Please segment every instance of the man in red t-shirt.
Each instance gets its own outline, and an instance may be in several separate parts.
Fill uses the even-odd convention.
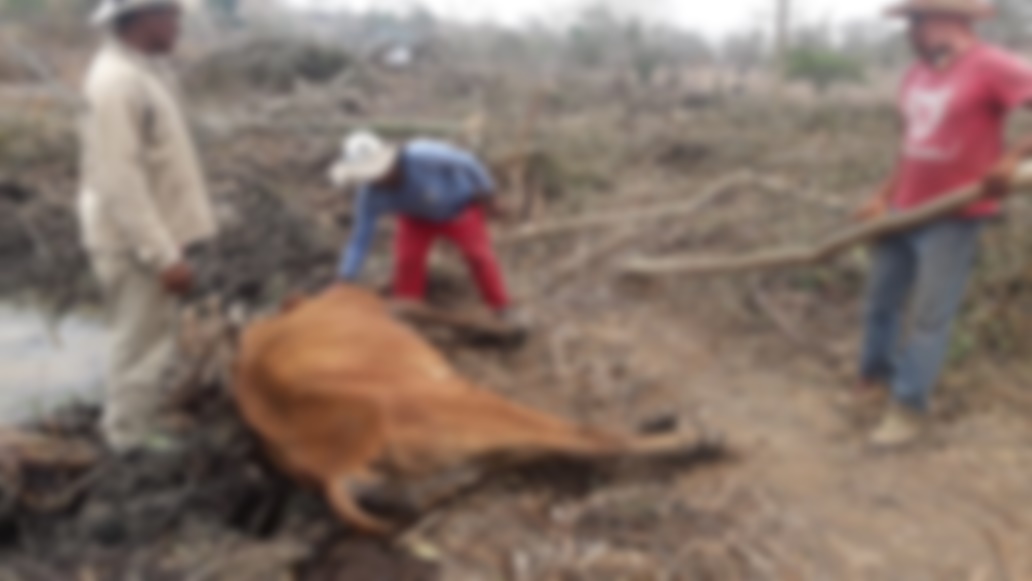
[[[1024,146],[1007,151],[1004,141],[1005,120],[1011,111],[1032,104],[1032,67],[1018,57],[978,40],[974,22],[991,14],[992,8],[981,0],[909,0],[890,9],[890,14],[908,19],[910,40],[918,60],[905,77],[899,97],[904,133],[897,169],[883,189],[859,211],[866,220],[890,212],[912,210],[959,188],[981,181],[986,189],[984,199],[955,216],[882,240],[875,249],[866,313],[866,331],[861,365],[862,393],[874,393],[879,387],[891,387],[894,400],[871,440],[876,446],[897,446],[918,437],[934,385],[947,358],[952,325],[961,304],[977,252],[980,234],[986,219],[996,216],[1018,163],[1032,152],[1032,147]],[[910,324],[904,334],[904,317],[907,303],[912,310]]]

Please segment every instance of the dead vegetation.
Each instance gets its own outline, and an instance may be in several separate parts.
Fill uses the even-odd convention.
[[[883,579],[911,573],[938,578],[1005,578],[980,573],[991,557],[1015,580],[1032,571],[1008,539],[1028,540],[1032,514],[1001,514],[1000,503],[1027,507],[1027,472],[1014,442],[1027,434],[1011,402],[1031,400],[1020,381],[1029,332],[1028,203],[1014,200],[1012,219],[994,229],[956,348],[960,371],[947,387],[944,435],[956,451],[929,450],[913,480],[908,460],[868,459],[849,444],[851,419],[829,408],[826,386],[842,381],[852,357],[866,256],[858,250],[828,264],[732,279],[625,284],[615,280],[621,264],[636,255],[731,254],[816,239],[837,229],[885,170],[895,130],[891,111],[884,105],[797,104],[718,96],[699,104],[676,86],[655,90],[647,107],[634,91],[619,93],[595,76],[568,75],[550,88],[503,74],[452,68],[389,73],[371,66],[324,88],[304,86],[303,48],[246,67],[247,50],[216,56],[209,72],[231,67],[255,93],[246,99],[277,112],[205,130],[204,153],[225,229],[217,244],[199,253],[204,291],[260,307],[331,282],[339,249],[351,225],[348,197],[324,187],[325,169],[345,128],[392,119],[395,136],[429,132],[454,138],[474,115],[484,115],[481,150],[497,167],[510,203],[527,221],[498,227],[499,243],[514,287],[536,323],[536,332],[519,351],[476,348],[448,334],[435,338],[465,373],[519,401],[592,423],[661,426],[670,415],[716,426],[745,451],[736,462],[659,472],[542,466],[481,488],[423,520],[398,544],[379,544],[347,537],[317,497],[286,483],[269,468],[219,386],[204,386],[184,403],[197,427],[188,457],[153,463],[109,458],[75,463],[97,444],[93,411],[72,412],[37,429],[45,440],[0,437],[0,578],[21,581],[79,579],[413,579]],[[89,301],[89,278],[73,224],[75,145],[67,118],[52,113],[0,125],[0,292],[60,295],[64,305]],[[438,260],[432,296],[439,304],[464,306],[475,301],[446,253]],[[240,100],[220,100],[220,86],[198,112],[201,119],[240,119]],[[923,548],[885,541],[895,532],[937,536],[938,561]],[[964,445],[971,430],[1008,443],[990,454]],[[939,493],[926,491],[966,473],[979,473],[979,482],[956,482]],[[370,281],[386,279],[385,239]],[[318,55],[317,79],[341,70]],[[988,532],[972,541],[972,518]],[[41,471],[33,460],[59,461]],[[871,489],[842,482],[863,479]],[[997,376],[982,373],[988,360]]]
[[[302,43],[292,39],[276,40],[271,39],[245,41],[236,46],[225,48],[211,58],[206,59],[191,70],[187,81],[190,86],[224,94],[256,91],[271,95],[288,93],[300,84],[324,84],[347,72],[352,65],[351,57],[342,49],[319,43]]]

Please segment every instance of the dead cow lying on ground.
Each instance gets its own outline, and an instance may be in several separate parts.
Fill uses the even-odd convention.
[[[389,479],[416,479],[478,463],[536,460],[551,457],[585,458],[661,454],[684,449],[697,443],[677,437],[636,438],[572,425],[562,420],[524,407],[475,386],[458,375],[441,354],[405,325],[396,321],[380,298],[355,288],[339,286],[318,297],[298,304],[279,316],[256,323],[245,332],[233,380],[234,396],[245,418],[264,441],[273,460],[291,476],[322,489],[340,518],[366,533],[382,534],[391,531],[388,524],[362,510],[354,495],[356,490]]]

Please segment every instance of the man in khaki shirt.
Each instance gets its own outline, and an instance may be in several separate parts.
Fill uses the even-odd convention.
[[[191,290],[194,273],[184,257],[185,248],[215,235],[216,224],[195,148],[178,100],[177,89],[163,59],[174,50],[179,34],[180,8],[176,0],[104,0],[94,15],[94,23],[106,31],[105,43],[93,61],[85,83],[86,106],[82,120],[83,155],[80,218],[85,243],[111,315],[114,341],[102,429],[110,447],[119,452],[173,448],[174,443],[162,429],[160,415],[169,374],[176,358],[178,298]]]

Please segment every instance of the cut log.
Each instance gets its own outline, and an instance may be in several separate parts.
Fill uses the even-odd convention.
[[[915,210],[894,214],[878,220],[850,227],[814,246],[791,247],[737,256],[707,257],[691,256],[675,256],[659,258],[637,258],[627,261],[620,269],[621,274],[634,277],[689,276],[708,276],[785,269],[816,265],[827,261],[856,246],[919,227],[954,214],[976,202],[982,197],[981,185],[970,185],[942,197]],[[1032,189],[1032,163],[1026,163],[1019,171],[1013,187],[1018,190]]]

